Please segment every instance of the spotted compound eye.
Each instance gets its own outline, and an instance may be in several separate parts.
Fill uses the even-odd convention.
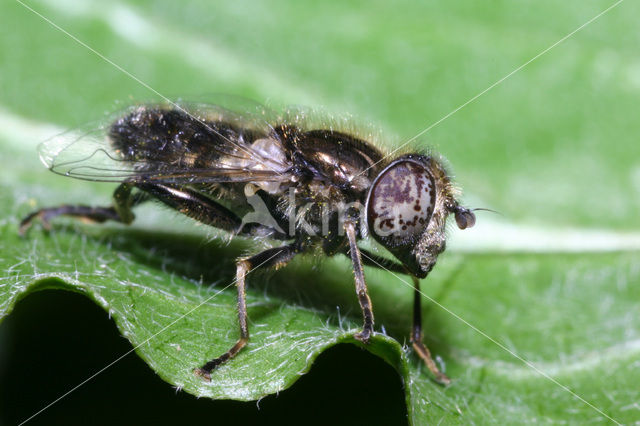
[[[403,245],[413,242],[419,237],[431,219],[435,204],[435,184],[432,174],[421,164],[411,160],[400,160],[393,163],[383,170],[373,183],[368,196],[366,211],[369,231],[376,240],[388,247]]]

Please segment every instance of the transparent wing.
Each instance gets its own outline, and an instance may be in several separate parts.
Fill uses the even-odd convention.
[[[39,146],[39,152],[42,162],[55,173],[85,180],[182,183],[273,181],[285,181],[290,179],[290,165],[280,138],[272,126],[273,114],[257,106],[239,113],[217,105],[201,104],[148,104],[137,106],[111,117],[102,124],[90,126],[61,134],[46,141]]]

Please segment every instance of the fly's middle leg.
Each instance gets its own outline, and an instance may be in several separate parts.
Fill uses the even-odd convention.
[[[207,362],[202,366],[194,370],[194,374],[200,376],[207,381],[211,380],[210,375],[213,370],[223,363],[236,356],[239,351],[248,343],[249,338],[249,334],[247,322],[248,318],[246,307],[246,300],[245,281],[246,275],[252,268],[252,264],[247,260],[242,260],[237,263],[236,284],[238,294],[237,301],[238,318],[240,331],[240,337],[232,347],[220,356]]]
[[[353,221],[346,221],[344,226],[349,242],[349,250],[354,272],[356,291],[363,315],[363,330],[353,337],[365,343],[369,343],[370,338],[373,334],[374,319],[371,302],[364,277],[363,267],[359,247],[357,246],[356,225]]]
[[[246,259],[242,259],[237,262],[236,282],[237,292],[237,301],[238,319],[240,331],[240,337],[232,347],[220,356],[211,360],[200,367],[194,370],[194,374],[200,376],[207,381],[211,380],[211,372],[220,365],[237,355],[247,344],[249,340],[248,317],[246,303],[246,293],[245,289],[246,279],[246,275],[250,272],[258,268],[279,268],[289,262],[294,256],[300,252],[300,246],[295,243],[290,245],[269,249]]]

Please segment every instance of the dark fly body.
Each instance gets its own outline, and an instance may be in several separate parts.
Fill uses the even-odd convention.
[[[419,279],[427,276],[445,246],[445,226],[447,217],[452,213],[460,229],[473,226],[475,219],[473,212],[459,205],[448,174],[438,159],[429,155],[410,153],[388,158],[382,149],[347,132],[306,125],[303,120],[267,117],[264,113],[237,113],[214,105],[143,105],[132,108],[95,133],[86,133],[78,137],[66,135],[48,142],[41,147],[41,158],[54,172],[82,179],[118,182],[111,207],[70,205],[41,209],[27,216],[21,223],[21,233],[38,217],[47,228],[52,217],[64,215],[100,222],[110,220],[128,224],[134,220],[132,209],[145,201],[156,200],[198,221],[237,236],[268,238],[281,242],[275,247],[237,261],[237,281],[240,338],[227,352],[195,369],[195,373],[207,380],[217,366],[237,355],[249,340],[245,294],[245,275],[253,269],[281,267],[298,254],[320,251],[328,256],[345,255],[352,260],[357,295],[364,317],[363,329],[355,337],[367,344],[374,332],[374,320],[362,265],[380,267],[413,276],[415,289],[414,320],[411,336],[413,347],[439,382],[446,384],[450,381],[436,366],[422,339]],[[358,242],[371,236],[398,260],[392,261],[360,248]]]

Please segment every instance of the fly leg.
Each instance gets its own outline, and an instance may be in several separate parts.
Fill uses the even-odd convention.
[[[412,277],[414,284],[414,298],[412,331],[410,340],[415,351],[435,377],[436,381],[447,386],[451,382],[449,378],[437,368],[429,350],[423,342],[422,323],[421,298],[419,281],[416,277]],[[401,265],[395,262],[368,252],[367,250],[360,249],[362,255],[363,264],[392,272],[408,274],[405,268]]]
[[[233,233],[251,236],[255,234],[268,235],[275,237],[282,237],[281,233],[269,227],[256,223],[242,224],[242,220],[233,212],[209,198],[189,188],[153,183],[122,183],[115,191],[113,197],[113,205],[108,207],[95,207],[80,205],[66,205],[50,208],[46,208],[33,212],[22,220],[19,231],[23,236],[35,219],[39,218],[46,230],[50,229],[50,220],[61,215],[71,216],[100,223],[111,220],[126,224],[130,224],[135,218],[132,209],[143,202],[155,198],[172,208],[202,223]],[[133,188],[139,191],[132,192]]]
[[[414,295],[413,322],[412,331],[410,340],[415,351],[422,359],[427,367],[435,377],[436,381],[444,385],[448,385],[452,382],[446,375],[439,370],[434,361],[429,350],[423,342],[422,325],[421,296],[419,284],[419,280],[413,276],[414,286]]]
[[[363,330],[355,335],[354,337],[364,343],[369,343],[370,338],[373,333],[374,319],[371,302],[364,277],[362,262],[359,247],[357,246],[356,225],[352,220],[346,220],[344,226],[349,243],[349,250],[354,272],[356,291],[358,299],[363,315]]]
[[[137,192],[132,194],[132,186],[126,182],[117,187],[113,196],[114,205],[107,207],[95,207],[83,205],[65,205],[49,208],[44,208],[31,213],[22,220],[19,226],[19,234],[24,235],[35,219],[40,219],[45,229],[49,231],[51,227],[50,222],[53,218],[60,216],[70,216],[89,221],[101,223],[110,220],[128,224],[133,221],[134,216],[130,209],[149,199],[146,193]]]
[[[364,265],[374,267],[391,272],[404,274],[408,274],[406,268],[400,264],[396,262],[381,256],[379,256],[359,247],[362,257],[362,261]]]
[[[209,197],[189,188],[162,184],[138,183],[136,187],[181,213],[204,224],[235,234],[250,236],[259,235],[263,236],[268,235],[274,238],[282,239],[287,236],[268,226],[257,223],[248,223],[243,225],[241,218],[230,210]]]
[[[245,282],[246,276],[249,272],[258,268],[278,268],[283,266],[287,263],[297,254],[301,251],[299,244],[296,243],[276,248],[268,249],[258,254],[248,258],[237,261],[236,285],[238,294],[237,301],[238,318],[240,331],[240,336],[236,343],[225,353],[194,370],[194,374],[200,376],[207,381],[211,380],[210,375],[213,370],[223,363],[236,356],[239,351],[247,344],[249,339],[248,318],[246,304]]]
[[[202,223],[230,232],[235,233],[239,228],[242,220],[234,213],[225,207],[219,204],[212,199],[203,195],[196,191],[185,187],[178,187],[164,184],[148,183],[138,183],[136,186],[173,209],[185,215]]]

